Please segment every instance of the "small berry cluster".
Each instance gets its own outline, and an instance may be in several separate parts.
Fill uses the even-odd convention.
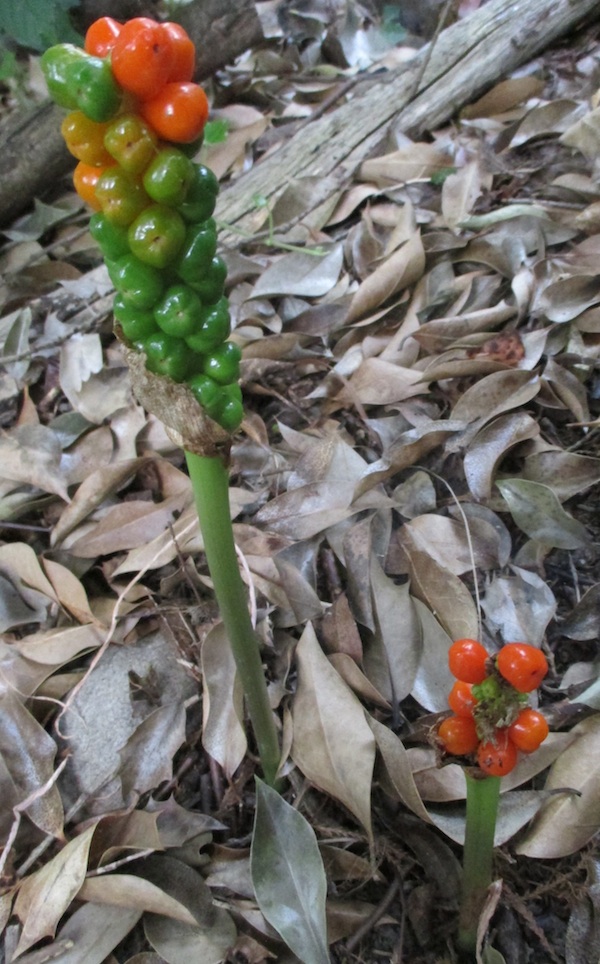
[[[449,668],[457,680],[447,699],[453,715],[443,720],[438,729],[438,737],[447,753],[459,756],[475,756],[479,769],[489,776],[504,776],[516,766],[518,752],[531,753],[536,751],[549,733],[547,721],[541,713],[527,705],[527,695],[538,687],[548,671],[547,659],[540,649],[522,642],[507,643],[493,659],[480,642],[470,639],[462,639],[454,642],[449,651]]]
[[[244,416],[239,379],[240,349],[230,341],[230,315],[224,292],[226,266],[217,254],[216,224],[212,218],[219,186],[214,172],[190,159],[200,146],[209,106],[203,89],[192,82],[196,48],[181,26],[141,17],[122,23],[104,16],[88,28],[83,49],[70,44],[58,44],[45,52],[41,61],[50,94],[59,105],[69,110],[61,129],[70,152],[79,160],[73,176],[76,191],[95,210],[89,230],[101,249],[115,290],[114,315],[125,341],[145,354],[148,371],[186,383],[207,414],[229,432],[236,429]]]

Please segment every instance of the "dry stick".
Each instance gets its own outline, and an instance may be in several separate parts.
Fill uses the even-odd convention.
[[[29,806],[44,795],[54,785],[68,761],[68,757],[66,757],[43,785],[37,788],[23,800],[13,807],[14,820],[7,838],[0,860],[0,875],[2,875],[8,857],[17,835],[22,817],[22,813],[26,811]]]
[[[47,835],[36,848],[30,852],[28,856],[25,860],[16,870],[17,879],[25,876],[30,867],[34,866],[38,860],[47,850],[55,839],[52,835]],[[79,810],[88,798],[88,793],[82,793],[65,814],[63,824],[67,825]]]
[[[418,94],[422,80],[431,59],[435,45],[442,30],[446,24],[450,12],[455,0],[446,0],[446,4],[439,14],[435,31],[426,51],[425,55],[416,75],[409,99],[411,100]]]
[[[395,876],[381,901],[359,928],[346,943],[345,948],[348,953],[353,952],[363,938],[367,935],[386,912],[394,900],[400,888],[400,878]]]

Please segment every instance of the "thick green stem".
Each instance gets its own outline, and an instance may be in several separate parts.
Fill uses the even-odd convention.
[[[467,792],[466,821],[466,829],[463,859],[463,879],[459,925],[458,944],[462,951],[475,955],[478,923],[485,899],[487,890],[492,881],[492,867],[496,822],[500,790],[500,777],[488,776],[479,779],[465,771]]]
[[[186,451],[186,458],[201,528],[207,560],[222,618],[245,694],[247,706],[257,744],[266,782],[273,786],[280,758],[280,751],[276,725],[271,707],[257,639],[249,616],[246,590],[240,575],[233,536],[229,504],[229,477],[224,461],[218,456],[200,456]]]

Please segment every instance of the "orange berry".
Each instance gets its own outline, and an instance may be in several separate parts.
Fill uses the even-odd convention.
[[[455,641],[451,646],[448,652],[448,662],[451,673],[459,680],[469,683],[480,683],[488,676],[486,665],[488,658],[488,653],[480,642],[467,638]]]
[[[203,131],[209,112],[209,105],[202,87],[190,82],[172,82],[165,85],[158,95],[140,104],[140,112],[145,121],[151,126],[162,139],[176,143],[190,143],[196,140]]]
[[[163,22],[162,27],[169,37],[173,54],[173,63],[168,78],[168,82],[186,82],[192,80],[195,68],[195,45],[183,27],[173,22]]]
[[[100,18],[90,25],[85,35],[84,48],[87,53],[99,57],[105,57],[112,49],[122,29],[122,24],[110,17],[106,16]]]
[[[123,89],[143,100],[152,98],[158,95],[167,81],[174,64],[174,53],[171,39],[168,31],[164,30],[162,25],[148,18],[140,17],[131,20],[124,24],[112,48],[111,59],[112,70],[116,81]]]
[[[477,703],[477,701],[472,693],[472,684],[457,680],[450,692],[448,698],[448,703],[450,707],[457,716],[464,717],[473,717],[473,710]]]
[[[530,692],[538,688],[548,671],[548,664],[544,653],[538,648],[524,642],[516,642],[505,645],[499,652],[496,658],[497,669],[501,676],[506,680],[517,690],[523,693]]]
[[[443,720],[438,728],[438,736],[448,754],[460,756],[472,753],[476,750],[478,743],[478,737],[474,719],[470,717],[451,716]]]
[[[477,761],[480,769],[489,776],[505,776],[513,770],[517,762],[518,755],[516,746],[509,737],[506,728],[498,728],[493,740],[480,744],[477,753]]]
[[[517,718],[508,728],[508,735],[517,748],[524,753],[531,753],[536,751],[549,734],[548,722],[540,712],[528,707],[520,712]]]
[[[79,196],[91,207],[95,210],[100,210],[101,204],[96,196],[95,189],[100,177],[104,173],[105,168],[90,165],[80,161],[73,174],[73,181],[75,189]]]

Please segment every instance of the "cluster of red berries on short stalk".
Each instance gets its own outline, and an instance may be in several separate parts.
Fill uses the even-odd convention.
[[[548,723],[542,714],[529,706],[527,694],[538,688],[548,671],[548,664],[544,653],[538,648],[523,642],[508,643],[492,658],[481,643],[472,639],[459,639],[449,649],[449,668],[457,680],[449,694],[448,703],[454,714],[441,722],[437,735],[447,754],[458,756],[475,756],[479,769],[488,776],[504,776],[516,766],[519,751],[527,754],[536,751],[549,733]]]

